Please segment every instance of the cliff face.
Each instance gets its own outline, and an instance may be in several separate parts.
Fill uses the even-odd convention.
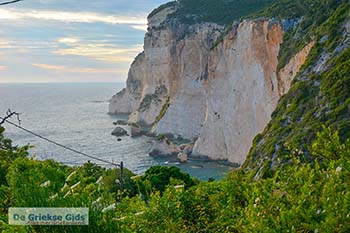
[[[293,159],[297,158],[304,162],[311,162],[316,160],[310,150],[319,132],[323,131],[325,126],[333,131],[337,131],[340,141],[345,142],[350,136],[350,104],[350,39],[349,20],[350,5],[348,1],[331,1],[324,5],[317,10],[305,16],[305,20],[309,19],[310,24],[302,24],[298,30],[289,30],[285,36],[286,39],[281,48],[287,54],[290,48],[297,47],[301,44],[308,45],[293,57],[279,73],[280,81],[288,87],[291,79],[289,75],[296,74],[295,69],[300,69],[302,63],[306,62],[294,80],[291,89],[280,89],[281,93],[286,93],[280,100],[273,114],[272,119],[262,133],[254,139],[253,145],[243,166],[244,170],[255,171],[257,178],[268,177]],[[289,37],[289,43],[285,43]]]
[[[195,144],[194,153],[208,156],[215,159],[229,159],[229,161],[240,164],[244,162],[245,156],[249,150],[252,140],[256,134],[262,131],[270,119],[270,116],[276,105],[279,99],[278,88],[278,82],[276,74],[276,69],[278,62],[277,58],[279,50],[279,46],[282,41],[282,30],[280,25],[271,23],[268,21],[255,21],[251,22],[243,22],[227,36],[224,39],[211,54],[209,61],[209,78],[204,82],[207,95],[206,117],[199,138]]]
[[[305,62],[311,50],[315,43],[316,42],[312,41],[293,57],[286,66],[279,71],[279,83],[280,81],[279,89],[279,93],[281,96],[287,93],[291,86],[291,84],[294,78],[298,73],[302,66]]]
[[[153,131],[159,134],[167,133],[171,133],[175,135],[181,135],[186,138],[194,138],[199,136],[200,129],[205,117],[206,105],[206,94],[203,85],[203,80],[207,77],[208,61],[211,46],[223,32],[224,27],[214,24],[209,23],[193,25],[186,25],[175,22],[173,24],[161,25],[161,19],[166,20],[165,13],[172,13],[167,7],[149,19],[148,31],[145,37],[144,50],[135,60],[130,69],[127,82],[127,88],[112,98],[109,110],[110,113],[131,113],[130,118],[130,122],[136,122],[144,126],[153,127]],[[162,110],[166,112],[162,119],[156,120]],[[169,97],[170,99],[170,108],[164,109]]]
[[[193,155],[206,156],[212,159],[221,159],[240,164],[244,162],[256,134],[262,131],[270,120],[270,116],[276,106],[281,95],[289,89],[291,81],[305,61],[302,57],[306,57],[312,45],[308,46],[290,61],[280,75],[282,79],[277,77],[278,54],[283,37],[282,26],[278,23],[267,20],[245,21],[239,24],[234,24],[228,33],[220,40],[220,37],[226,29],[222,26],[210,23],[187,25],[174,20],[168,21],[166,15],[173,12],[175,8],[166,8],[149,18],[149,27],[145,38],[144,51],[135,60],[131,67],[128,75],[127,88],[113,97],[110,104],[110,113],[130,113],[129,121],[137,123],[157,134],[172,134],[195,140]],[[213,46],[218,39],[220,41],[217,45]]]

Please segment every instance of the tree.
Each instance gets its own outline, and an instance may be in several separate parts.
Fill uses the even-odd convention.
[[[3,136],[3,132],[6,130],[4,128],[0,126],[0,187],[1,185],[5,185],[7,184],[6,180],[6,176],[8,169],[10,165],[15,159],[19,158],[23,158],[27,156],[28,154],[28,150],[29,146],[20,147],[14,146],[12,146],[12,140],[8,139]]]

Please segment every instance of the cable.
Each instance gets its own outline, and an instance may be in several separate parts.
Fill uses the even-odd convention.
[[[6,122],[18,128],[44,140],[57,146],[78,154],[82,155],[91,159],[92,159],[105,163],[120,167],[120,165],[118,164],[113,163],[103,159],[98,158],[94,156],[92,156],[74,149],[63,145],[45,137],[38,134],[34,132],[24,128],[19,125],[16,124],[5,119],[5,123]],[[2,119],[3,120],[5,118],[0,117],[0,119]]]
[[[57,161],[60,163],[67,165],[83,165],[86,163],[80,162],[71,162],[61,161]],[[105,163],[101,164],[103,163],[93,163],[99,166],[102,166],[107,165]]]
[[[3,2],[5,3],[0,3],[0,7],[2,5],[5,5],[15,3],[23,0],[12,0],[14,1]]]

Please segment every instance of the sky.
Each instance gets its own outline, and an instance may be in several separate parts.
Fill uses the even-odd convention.
[[[63,82],[125,82],[129,67],[135,56],[143,50],[143,41],[147,26],[147,16],[152,10],[169,0],[47,0],[25,0],[12,4],[0,6],[0,83]],[[7,0],[0,0],[1,4]]]

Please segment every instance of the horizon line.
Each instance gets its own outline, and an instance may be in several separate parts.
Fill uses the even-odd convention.
[[[2,84],[116,84],[114,83],[121,84],[126,84],[126,81],[120,82],[121,81],[117,82],[37,82],[33,81],[35,82],[0,82],[0,86]]]

